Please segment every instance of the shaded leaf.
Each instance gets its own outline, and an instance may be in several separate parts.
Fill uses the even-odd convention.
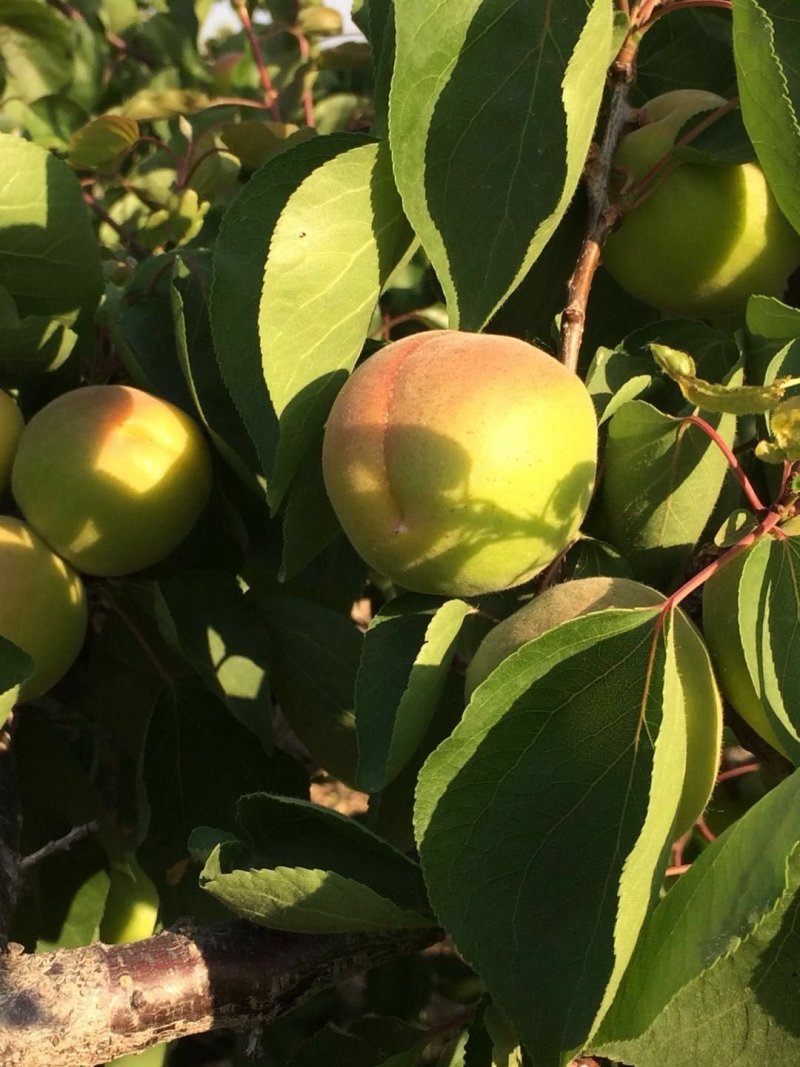
[[[219,697],[240,723],[253,733],[267,751],[270,747],[270,703],[267,682],[266,634],[258,616],[245,596],[234,576],[223,573],[200,571],[159,582],[155,610],[162,633],[176,651],[184,656],[213,693]]]
[[[318,860],[318,864],[339,874],[363,881],[375,891],[392,899],[401,906],[421,910],[427,910],[427,901],[419,867],[403,853],[358,822],[331,809],[302,800],[259,793],[243,797],[237,806],[237,821],[248,836],[261,863],[272,866],[308,866],[303,861],[312,856]]]
[[[228,464],[260,498],[264,489],[256,474],[258,462],[253,444],[244,427],[231,397],[224,384],[214,350],[209,313],[208,297],[211,281],[210,275],[211,263],[208,254],[180,253],[175,256],[171,293],[176,347],[181,369],[194,404],[218,450]]]
[[[462,622],[471,609],[466,602],[456,599],[445,601],[411,594],[393,599],[375,616],[366,634],[356,684],[355,702],[359,757],[356,782],[359,788],[371,793],[379,792],[393,780],[413,755],[430,726],[445,684]]]
[[[40,373],[55,370],[62,365],[71,353],[77,340],[77,335],[70,327],[70,323],[61,318],[51,318],[39,315],[29,315],[13,325],[0,325],[0,376],[6,378]]]
[[[606,537],[629,560],[636,578],[670,592],[680,580],[689,557],[711,515],[728,469],[724,455],[700,428],[668,415],[637,399],[620,407],[609,423],[605,474],[601,489],[602,523]],[[734,440],[736,417],[730,414],[710,416],[708,421],[730,446]]]
[[[797,1015],[797,910],[800,903],[800,865],[797,860],[800,778],[796,772],[763,798],[704,851],[661,902],[647,924],[616,1001],[601,1028],[592,1050],[643,1067],[661,1067],[668,1055],[669,1063],[687,1067],[696,1063],[733,1062],[742,1067],[760,1067],[765,1063],[794,1062],[800,1051],[800,1027]]]
[[[615,993],[652,900],[680,794],[685,756],[684,710],[671,636],[655,638],[655,610],[606,611],[562,624],[512,654],[477,688],[460,725],[429,759],[420,775],[415,820],[421,859],[432,907],[542,1067],[564,1066],[594,1031]]]
[[[791,737],[789,752],[797,753],[800,742],[800,633],[794,621],[800,618],[800,540],[791,537],[782,539],[763,538],[748,551],[741,574],[739,589],[739,630],[748,671],[761,703],[779,738]]]
[[[285,580],[290,580],[317,557],[337,536],[341,536],[341,527],[328,497],[323,478],[320,442],[308,450],[300,464],[287,496],[283,519],[283,540],[281,577]]]
[[[28,107],[24,125],[32,141],[44,148],[65,151],[69,140],[73,133],[87,121],[87,113],[77,104],[64,96],[52,95],[39,98],[31,103]]]
[[[313,758],[337,778],[352,785],[355,777],[356,745],[354,722],[354,687],[363,638],[353,622],[348,618],[322,605],[290,596],[266,596],[258,594],[254,602],[267,628],[269,664],[273,691],[286,718]]]

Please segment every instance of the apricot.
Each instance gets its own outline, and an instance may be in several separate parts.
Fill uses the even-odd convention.
[[[0,497],[4,494],[8,486],[14,457],[24,425],[23,417],[17,405],[10,395],[0,389]]]
[[[136,572],[161,560],[180,543],[193,526],[207,502],[211,485],[211,460],[205,440],[192,418],[166,401],[129,386],[103,385],[80,388],[61,395],[35,414],[22,433],[12,471],[12,492],[26,519],[47,543],[79,571],[92,575],[117,576]]]
[[[583,382],[548,354],[516,338],[444,330],[417,334],[388,345],[358,367],[338,395],[327,422],[322,453],[326,490],[345,532],[365,561],[398,585],[419,592],[465,597],[507,588],[528,580],[556,557],[576,535],[590,500],[596,468],[597,424],[592,403]]]
[[[495,627],[482,642],[467,670],[466,697],[505,659],[523,645],[569,619],[611,608],[657,607],[666,598],[654,589],[626,578],[593,577],[563,583],[548,589]],[[675,615],[675,644],[677,665],[682,684],[686,715],[687,756],[683,790],[675,822],[676,837],[686,833],[703,812],[714,788],[720,758],[722,731],[722,705],[708,653],[699,632],[681,610],[677,609]]]
[[[34,531],[19,519],[0,515],[0,634],[28,654],[34,662],[34,674],[20,686],[18,700],[22,702],[41,695],[59,681],[76,659],[84,641],[87,625],[87,601],[82,581],[72,568],[55,554]]]
[[[626,216],[605,245],[602,260],[610,275],[634,297],[662,310],[691,316],[714,317],[743,313],[747,299],[754,293],[779,297],[785,289],[789,274],[800,264],[800,239],[780,210],[758,163],[709,165],[673,160],[663,169],[664,178]],[[613,162],[632,184],[638,182],[671,151],[682,128],[694,115],[725,105],[725,99],[707,91],[686,89],[667,92],[644,106],[644,124],[622,138]]]

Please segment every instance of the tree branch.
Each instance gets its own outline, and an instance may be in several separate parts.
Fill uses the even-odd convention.
[[[188,1035],[220,1028],[246,1030],[269,1022],[341,978],[427,947],[443,938],[443,931],[433,928],[359,934],[305,935],[272,931],[239,921],[187,930],[168,931],[145,940],[117,946],[100,944],[39,954],[26,954],[16,945],[0,961],[0,1062],[5,1067],[85,1067]]]

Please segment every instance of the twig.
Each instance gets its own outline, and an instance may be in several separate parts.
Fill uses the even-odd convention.
[[[628,95],[634,79],[637,40],[630,32],[612,68],[613,85],[605,130],[601,144],[589,157],[585,171],[585,177],[589,201],[589,215],[586,233],[575,269],[569,281],[567,304],[562,314],[560,348],[562,361],[566,368],[576,374],[585,324],[586,313],[592,282],[599,263],[602,247],[617,221],[618,213],[611,200],[610,185],[613,157],[624,128],[629,122],[633,112],[628,102]]]
[[[122,226],[110,215],[88,189],[82,188],[83,200],[102,222],[106,224],[117,234],[123,246],[132,254],[140,258],[147,258],[151,254],[136,238],[126,232]]]
[[[265,63],[259,42],[252,23],[246,0],[232,0],[235,11],[241,22],[246,36],[260,77],[265,102],[276,122],[281,122],[282,118],[278,105],[278,93],[274,86],[270,75]]]
[[[708,422],[700,416],[687,416],[681,421],[685,424],[691,424],[702,430],[714,443],[724,455],[731,471],[735,476],[752,508],[757,512],[764,512],[766,508],[753,487],[746,473],[733,452],[724,440]]]
[[[35,852],[26,856],[21,860],[20,867],[21,872],[25,874],[36,865],[50,856],[67,850],[97,831],[99,825],[95,822],[91,822],[81,826],[75,827],[62,837],[47,844]]]
[[[0,952],[5,951],[8,941],[8,933],[16,905],[21,875],[19,849],[19,838],[21,826],[21,813],[17,779],[13,755],[13,714],[6,721],[0,733]]]
[[[304,121],[309,128],[315,128],[315,119],[312,89],[303,73],[303,86],[302,99],[304,115]],[[311,67],[311,53],[307,37],[301,31],[294,27],[287,27],[288,31],[296,38],[301,61],[308,66]]]

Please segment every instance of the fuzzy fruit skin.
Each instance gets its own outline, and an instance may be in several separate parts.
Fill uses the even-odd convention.
[[[738,628],[739,605],[738,592],[741,575],[748,556],[748,549],[723,565],[703,586],[703,629],[723,694],[744,721],[761,737],[786,758],[794,762],[779,739],[756,692],[748,670]]]
[[[323,446],[323,470],[328,495],[347,535],[364,560],[397,584],[418,592],[466,597],[523,583],[550,562],[575,537],[589,503],[596,469],[597,425],[593,406],[583,383],[549,355],[515,338],[443,330],[415,335],[390,344],[360,365],[339,393],[328,419]]]
[[[20,688],[18,699],[23,702],[41,695],[59,681],[76,659],[84,642],[87,626],[87,601],[82,581],[69,565],[52,552],[42,539],[21,520],[0,515],[0,634],[29,654],[35,663],[35,672]]]
[[[602,263],[622,287],[641,301],[666,311],[693,316],[714,317],[742,313],[750,294],[781,296],[792,271],[800,264],[800,239],[780,210],[757,163],[704,166],[684,161],[671,171],[646,200],[631,210],[605,244]],[[614,159],[614,167],[629,171],[634,183],[669,152],[683,125],[695,114],[724,105],[725,98],[700,90],[677,90],[655,98],[645,106],[646,124],[623,137]]]
[[[468,668],[466,676],[466,698],[507,657],[523,645],[563,622],[587,614],[611,608],[657,607],[667,599],[656,590],[627,578],[594,577],[561,583],[548,589],[495,627],[482,642]],[[679,608],[675,614],[675,645],[678,670],[681,677],[686,711],[687,745],[687,771],[682,795],[675,820],[675,832],[678,837],[688,831],[702,814],[714,789],[721,751],[723,718],[721,701],[708,654],[702,639],[691,622]]]
[[[122,384],[86,387],[63,394],[41,409],[30,421],[22,434],[12,472],[12,492],[27,521],[57,552],[79,570],[91,575],[116,576],[137,572],[159,561],[180,543],[193,526],[208,499],[211,485],[211,461],[206,441],[191,418],[166,401]]]
[[[0,497],[4,494],[8,487],[14,458],[24,426],[23,416],[14,400],[5,391],[0,390]]]

